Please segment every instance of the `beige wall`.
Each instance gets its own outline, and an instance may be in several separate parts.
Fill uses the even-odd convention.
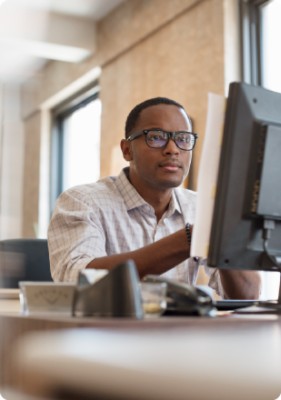
[[[17,84],[0,84],[0,239],[19,237],[22,235],[22,200],[23,186],[23,153],[24,139],[23,124],[21,116],[20,89]]]
[[[40,159],[40,130],[41,126],[40,121],[40,113],[35,113],[26,120],[24,131],[25,135],[25,142],[24,151],[25,155],[24,174],[24,186],[23,209],[24,224],[23,225],[23,237],[32,237],[37,236],[38,224],[39,200],[39,195]]]
[[[123,133],[124,122],[128,112],[135,104],[149,97],[159,96],[167,96],[175,99],[184,105],[194,121],[194,130],[200,134],[199,146],[194,153],[193,170],[194,186],[196,186],[196,178],[200,153],[204,131],[207,100],[207,92],[212,91],[223,94],[224,86],[222,1],[208,1],[200,2],[178,14],[174,18],[147,35],[139,42],[104,66],[101,77],[101,97],[103,106],[102,127],[103,140],[101,150],[102,175],[107,175],[115,171],[110,171],[110,164],[109,149],[114,145],[118,145]],[[148,17],[142,24],[152,24]]]
[[[81,64],[70,64],[58,62],[51,62],[38,74],[23,87],[22,93],[26,143],[25,150],[24,211],[23,236],[35,236],[34,226],[38,223],[39,197],[40,105],[97,66],[101,66],[100,87],[101,85],[102,112],[101,176],[119,172],[119,167],[112,167],[112,156],[123,135],[124,123],[127,113],[136,103],[149,97],[161,95],[171,97],[185,105],[194,122],[194,130],[199,133],[200,139],[195,152],[189,185],[196,189],[197,174],[205,127],[207,96],[208,91],[224,94],[225,79],[224,40],[224,0],[129,0],[97,24],[97,50],[92,58]]]

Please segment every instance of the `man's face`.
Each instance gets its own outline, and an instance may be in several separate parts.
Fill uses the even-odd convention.
[[[144,134],[130,142],[124,141],[122,147],[123,153],[126,160],[130,161],[130,179],[133,184],[140,193],[147,189],[151,189],[161,191],[176,187],[180,185],[188,174],[192,157],[192,151],[185,151],[178,148],[172,139],[168,143],[165,148],[151,148],[146,143]],[[172,132],[184,130],[191,131],[191,127],[188,118],[183,110],[173,105],[160,104],[146,108],[141,113],[133,130],[130,134],[151,128],[157,128]]]

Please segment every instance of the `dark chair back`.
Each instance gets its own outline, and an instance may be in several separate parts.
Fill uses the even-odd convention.
[[[52,281],[50,270],[49,256],[47,239],[9,239],[0,241],[0,286],[3,288],[18,288],[18,281]]]

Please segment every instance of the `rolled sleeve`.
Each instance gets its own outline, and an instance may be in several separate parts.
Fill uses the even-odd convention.
[[[104,234],[99,225],[99,218],[96,218],[94,214],[98,211],[89,206],[85,200],[81,200],[77,191],[73,190],[69,190],[61,195],[57,202],[56,208],[50,223],[48,231],[48,240],[50,259],[50,263],[52,276],[55,281],[76,281],[80,270],[85,269],[89,262],[98,257],[106,255]]]

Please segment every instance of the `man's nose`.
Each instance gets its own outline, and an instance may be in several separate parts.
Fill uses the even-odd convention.
[[[171,138],[169,138],[168,142],[164,148],[164,152],[170,154],[175,154],[179,153],[179,149],[176,144],[174,140]]]

